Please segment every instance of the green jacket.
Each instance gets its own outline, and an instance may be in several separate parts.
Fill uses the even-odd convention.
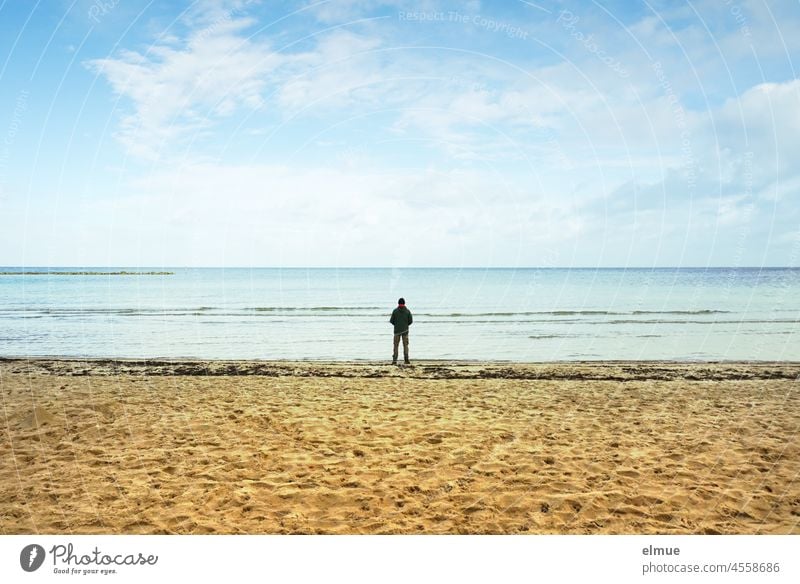
[[[408,332],[409,328],[413,321],[413,318],[410,310],[403,306],[395,308],[393,311],[389,322],[394,325],[394,334],[403,334]]]

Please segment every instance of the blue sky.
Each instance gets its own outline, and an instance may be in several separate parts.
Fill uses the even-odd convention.
[[[0,1],[0,265],[253,266],[800,266],[800,62],[800,7],[794,2],[719,0],[695,2],[471,2],[403,1],[273,2],[215,0],[164,3],[124,0]]]

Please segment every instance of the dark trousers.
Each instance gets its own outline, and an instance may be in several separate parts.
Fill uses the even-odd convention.
[[[395,334],[393,340],[393,361],[397,361],[398,357],[398,352],[399,344],[401,337],[403,342],[404,360],[409,362],[409,336],[408,332],[400,334]]]

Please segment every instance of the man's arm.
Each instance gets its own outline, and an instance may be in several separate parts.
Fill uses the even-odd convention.
[[[410,326],[413,322],[413,317],[411,312],[409,309],[408,314],[408,323]]]
[[[395,324],[395,311],[393,311],[390,318],[389,322],[393,325]]]

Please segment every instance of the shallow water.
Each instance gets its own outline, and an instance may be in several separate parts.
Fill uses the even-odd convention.
[[[411,358],[521,361],[635,359],[716,360],[800,360],[800,269],[395,269],[283,269],[78,268],[74,271],[173,271],[173,275],[0,275],[0,356],[172,357],[272,359],[385,359],[391,357],[391,327],[387,321],[398,297],[404,295],[415,319],[411,329]],[[29,268],[4,268],[0,271],[33,271]]]

